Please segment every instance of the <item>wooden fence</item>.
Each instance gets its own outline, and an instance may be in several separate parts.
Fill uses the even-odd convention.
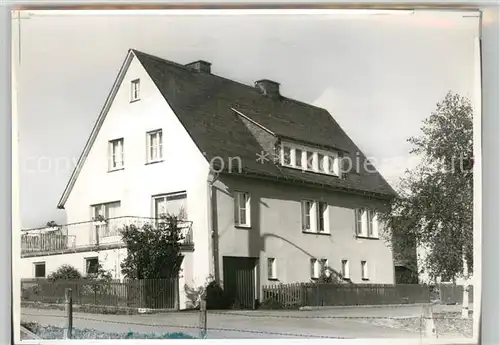
[[[74,304],[87,305],[93,305],[115,307],[146,308],[153,309],[178,309],[178,279],[159,279],[137,280],[126,280],[122,282],[116,280],[108,281],[102,281],[86,279],[78,280],[61,280],[53,282],[43,279],[21,279],[21,296],[23,301],[38,302],[56,304],[63,303],[65,299],[65,288],[72,288],[72,296]]]
[[[290,307],[311,306],[340,306],[363,305],[404,304],[419,303],[429,303],[431,299],[431,290],[430,286],[409,284],[391,285],[374,284],[352,285],[320,284],[310,283],[300,283],[296,284],[283,284],[263,287],[263,301],[272,301],[281,305]]]
[[[440,300],[442,304],[462,304],[463,300],[463,285],[445,284],[439,284],[439,290]],[[473,303],[473,287],[472,284],[469,288],[469,303]]]

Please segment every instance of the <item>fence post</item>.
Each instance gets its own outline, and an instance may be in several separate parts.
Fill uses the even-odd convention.
[[[200,299],[200,336],[203,340],[206,336],[207,328],[207,319],[206,298],[206,292],[203,292]]]
[[[425,336],[429,338],[434,337],[438,338],[437,337],[437,331],[435,328],[433,313],[432,306],[423,306],[423,320],[425,328]]]
[[[72,339],[72,317],[73,319],[72,313],[73,309],[72,296],[72,289],[68,287],[65,291],[65,297],[66,301],[65,305],[67,317],[67,326],[65,330],[64,331],[64,338],[67,339]]]

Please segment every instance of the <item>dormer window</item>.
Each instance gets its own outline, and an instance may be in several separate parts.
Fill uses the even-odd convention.
[[[283,143],[281,147],[281,157],[280,161],[281,165],[306,171],[315,172],[323,174],[333,175],[339,177],[340,175],[340,164],[339,153],[334,151],[328,151],[316,148],[308,147],[292,143]]]

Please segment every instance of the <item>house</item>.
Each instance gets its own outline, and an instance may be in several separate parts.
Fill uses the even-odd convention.
[[[23,252],[22,274],[26,277],[47,275],[62,263],[70,263],[83,271],[99,262],[121,280],[120,264],[127,252],[120,240],[119,229],[125,224],[141,224],[166,212],[184,214],[183,266],[180,281],[181,307],[187,304],[183,291],[184,286],[202,286],[211,275],[240,298],[243,305],[250,306],[260,297],[262,286],[270,284],[305,282],[318,278],[322,267],[328,267],[352,283],[392,284],[395,279],[392,251],[381,236],[384,228],[377,221],[377,214],[394,195],[394,191],[326,110],[285,97],[280,92],[280,84],[270,80],[260,80],[249,86],[212,74],[210,62],[202,61],[182,65],[135,50],[129,50],[121,69],[60,200],[58,207],[66,210],[69,225],[61,228],[67,242],[50,244],[50,250],[39,245]],[[92,221],[98,216],[106,218],[108,222]]]

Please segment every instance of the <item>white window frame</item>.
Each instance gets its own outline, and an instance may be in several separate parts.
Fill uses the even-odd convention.
[[[321,272],[325,269],[325,270],[328,269],[328,259],[324,258],[322,258],[318,260],[319,266],[319,273],[321,276]]]
[[[346,280],[349,280],[350,278],[349,264],[349,260],[345,259],[342,259],[341,262],[341,270],[342,278]]]
[[[176,192],[157,195],[152,196],[152,217],[156,220],[160,219],[162,215],[163,215],[167,216],[168,215],[163,213],[159,214],[157,208],[157,200],[162,200],[167,204],[168,204],[169,198],[177,197],[181,196],[186,199],[186,204],[187,202],[187,194],[184,190],[180,192]],[[187,217],[187,213],[183,216]],[[182,211],[187,212],[185,209]]]
[[[330,234],[329,225],[329,206],[326,202],[304,199],[306,200],[301,200],[301,220],[302,228],[303,232],[312,233]],[[321,213],[320,205],[324,205],[325,207],[322,214]],[[307,226],[307,220],[309,220],[309,226]],[[320,228],[322,223],[323,229]],[[312,207],[307,207],[309,205]]]
[[[268,281],[269,280],[277,280],[277,271],[276,264],[277,266],[276,259],[277,258],[270,257],[268,257],[267,262]]]
[[[140,78],[138,78],[131,81],[131,92],[130,96],[131,102],[134,102],[140,100]]]
[[[310,258],[310,274],[312,279],[319,279],[321,275],[321,272],[323,268],[328,268],[328,259],[324,258]]]
[[[109,219],[109,205],[117,205],[121,209],[121,201],[112,201],[114,202],[109,202],[98,204],[91,205],[91,209],[92,219],[95,220],[97,219],[97,215],[102,215],[105,221]],[[108,222],[98,221],[94,222],[93,231],[97,231],[99,238],[105,238],[115,236],[111,232]],[[92,234],[91,236],[97,236]],[[99,212],[95,211],[99,210]]]
[[[361,280],[366,281],[370,280],[369,279],[368,263],[366,260],[362,260],[361,263]]]
[[[247,228],[251,227],[251,198],[250,193],[241,191],[236,191],[234,194],[234,222],[235,226],[240,227],[247,227]],[[245,222],[242,222],[241,215],[242,210],[245,214]],[[244,205],[242,205],[241,200],[242,195],[245,198]]]
[[[333,150],[329,151],[288,142],[282,142],[280,146],[280,164],[283,166],[298,169],[303,171],[307,171],[330,175],[338,177],[340,176],[340,165],[339,152]],[[290,159],[289,164],[285,163],[285,149],[290,151]],[[296,151],[300,150],[300,157],[297,157]]]
[[[310,274],[312,279],[317,279],[319,278],[318,265],[318,259],[314,258],[311,258],[310,261]]]
[[[163,159],[163,132],[161,128],[156,130],[150,131],[146,133],[147,160],[147,163],[161,162]],[[156,145],[153,145],[152,141],[156,137],[157,142]],[[154,148],[156,149],[155,154],[152,152]]]
[[[110,140],[108,143],[108,171],[120,170],[124,168],[124,138],[120,138],[118,139]]]
[[[379,239],[379,223],[377,217],[377,213],[375,210],[364,208],[359,208],[354,210],[355,214],[355,233],[357,237],[361,237],[375,239]]]
[[[33,276],[37,279],[39,279],[46,278],[47,274],[47,268],[46,263],[45,261],[41,261],[39,262],[34,262],[33,265]],[[36,272],[37,274],[37,266],[41,266],[42,264],[44,267],[44,276],[42,277],[37,277]]]

